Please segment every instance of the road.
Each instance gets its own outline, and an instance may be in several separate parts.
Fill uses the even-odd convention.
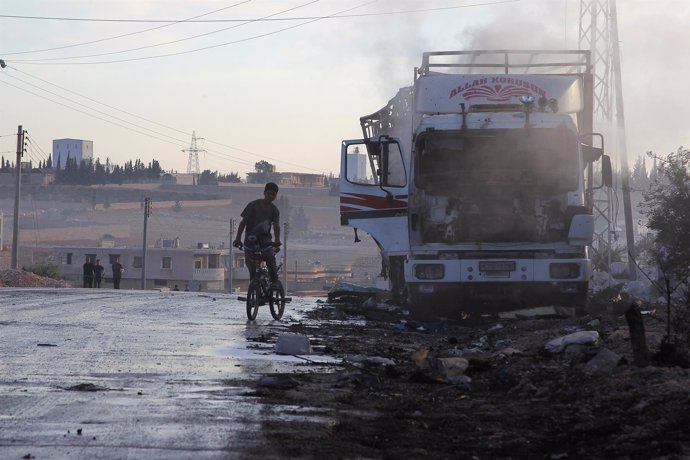
[[[236,382],[275,372],[289,372],[305,362],[297,357],[276,355],[265,337],[280,332],[303,311],[314,306],[315,298],[297,298],[287,306],[284,321],[272,321],[267,308],[261,308],[256,322],[247,322],[244,304],[227,294],[144,291],[117,291],[109,289],[25,289],[3,288],[0,292],[0,459],[73,459],[78,458],[129,459],[207,459],[246,458],[245,452],[262,444],[261,422],[271,417],[281,418],[274,409],[263,405]],[[330,358],[310,356],[325,361]]]

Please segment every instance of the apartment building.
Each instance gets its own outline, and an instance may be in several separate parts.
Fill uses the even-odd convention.
[[[174,240],[159,240],[155,247],[147,248],[146,261],[146,289],[172,289],[177,285],[180,290],[222,292],[227,290],[230,272],[226,267],[233,266],[232,275],[237,282],[246,284],[248,276],[244,267],[243,254],[236,251],[232,252],[233,264],[229,264],[229,252],[227,248],[216,248],[207,243],[199,243],[193,248],[179,248],[179,239]],[[123,289],[140,289],[143,269],[143,252],[141,248],[116,247],[62,247],[54,249],[51,259],[59,265],[61,276],[73,282],[78,286],[82,283],[83,265],[87,258],[93,261],[100,258],[100,262],[105,268],[105,278],[102,287],[112,287],[112,273],[111,264],[118,258],[124,269],[120,286]]]
[[[65,138],[63,139],[57,139],[53,140],[52,160],[53,167],[57,168],[59,163],[60,169],[64,169],[68,158],[76,159],[77,165],[83,161],[93,160],[93,141],[79,139]]]

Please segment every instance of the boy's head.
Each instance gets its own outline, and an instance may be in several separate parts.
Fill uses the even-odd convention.
[[[272,182],[270,182],[266,184],[264,191],[264,200],[269,203],[273,201],[276,197],[278,192],[278,185]]]

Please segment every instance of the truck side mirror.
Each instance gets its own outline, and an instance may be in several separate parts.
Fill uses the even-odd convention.
[[[612,187],[612,169],[610,157],[607,155],[602,155],[602,182],[604,186],[608,187]]]
[[[596,147],[589,145],[585,144],[581,144],[581,146],[585,163],[594,162],[598,160],[603,154],[603,148]]]

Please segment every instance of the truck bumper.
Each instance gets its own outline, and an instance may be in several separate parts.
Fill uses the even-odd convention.
[[[461,306],[465,309],[492,310],[503,310],[545,305],[583,306],[586,300],[589,280],[591,273],[591,261],[585,258],[576,259],[496,259],[478,260],[474,259],[408,260],[405,266],[405,278],[412,303],[430,303],[447,307]]]

